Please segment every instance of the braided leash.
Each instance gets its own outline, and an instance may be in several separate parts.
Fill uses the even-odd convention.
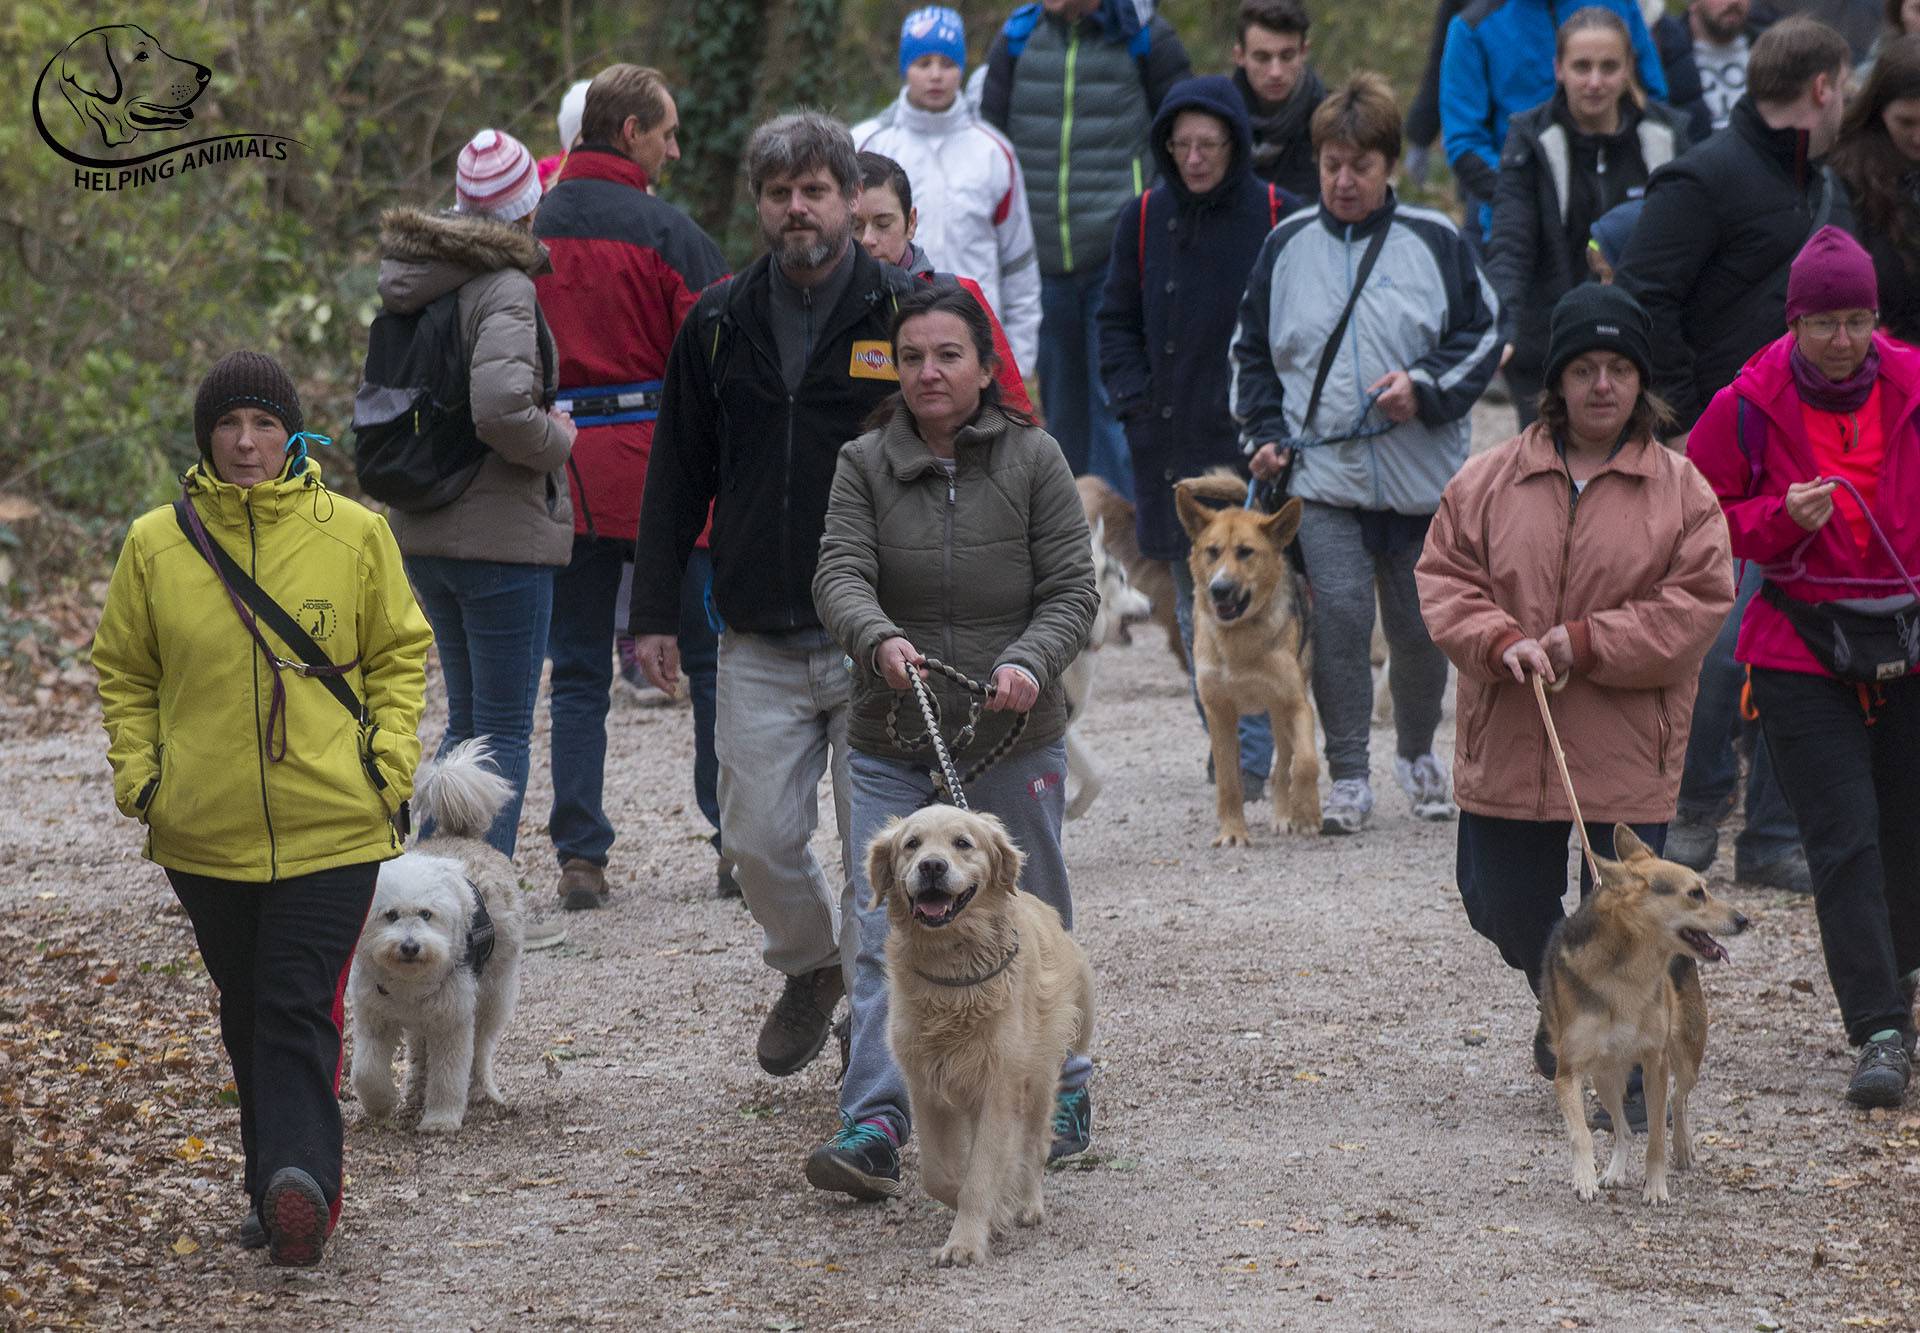
[[[924,742],[930,743],[938,765],[928,773],[935,787],[934,800],[943,799],[963,810],[968,808],[963,784],[974,781],[1007,754],[1023,732],[1027,719],[1026,713],[1017,714],[1006,736],[962,776],[940,730],[940,711],[919,668],[910,663],[905,667],[927,731],[920,737],[901,737],[897,723],[900,695],[896,692],[887,716],[886,730],[890,740],[906,749]],[[971,704],[968,719],[954,739],[953,750],[962,750],[973,740],[981,709],[978,699],[992,698],[997,689],[991,684],[981,684],[940,660],[927,656],[924,666],[959,685],[977,698]]]
[[[1284,452],[1357,442],[1379,437],[1393,430],[1397,424],[1389,420],[1368,425],[1367,421],[1385,390],[1373,390],[1363,401],[1350,426],[1344,431],[1321,436],[1304,435],[1284,438],[1273,442],[1275,449]],[[1285,501],[1285,494],[1275,495],[1273,483],[1254,478],[1249,483],[1244,508],[1259,508],[1270,512],[1278,507],[1274,500]]]

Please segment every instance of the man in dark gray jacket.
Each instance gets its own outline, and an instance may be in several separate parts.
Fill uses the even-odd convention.
[[[1145,190],[1154,176],[1148,129],[1169,87],[1190,74],[1189,58],[1171,26],[1157,15],[1142,23],[1134,0],[1042,0],[1016,8],[989,49],[981,115],[1011,140],[1024,172],[1042,278],[1042,331],[1038,370],[1046,422],[1077,476],[1092,471],[1132,498],[1132,476],[1123,434],[1109,409],[1099,377],[1096,323],[1116,216]]]

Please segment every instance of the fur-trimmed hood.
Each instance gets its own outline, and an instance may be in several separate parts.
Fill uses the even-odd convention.
[[[521,270],[531,277],[551,271],[547,250],[539,240],[521,228],[483,216],[400,207],[387,210],[381,215],[379,294],[385,307],[400,314],[416,310],[482,274],[506,270]]]

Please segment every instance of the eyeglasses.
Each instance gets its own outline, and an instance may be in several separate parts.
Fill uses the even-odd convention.
[[[1195,151],[1207,156],[1217,155],[1229,148],[1229,141],[1222,137],[1173,139],[1167,141],[1166,146],[1170,154],[1177,160],[1183,159]]]
[[[1799,322],[1806,333],[1815,339],[1831,340],[1835,333],[1843,329],[1850,340],[1862,340],[1871,334],[1877,322],[1877,312],[1859,312],[1843,318],[1832,315],[1803,316]]]

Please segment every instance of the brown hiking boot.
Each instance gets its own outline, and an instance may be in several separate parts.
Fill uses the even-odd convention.
[[[579,858],[572,858],[563,862],[557,890],[562,909],[569,912],[596,909],[606,906],[608,898],[604,868]]]
[[[829,1034],[833,1012],[844,992],[842,969],[836,964],[799,976],[788,976],[783,991],[765,1019],[757,1044],[757,1058],[765,1071],[777,1077],[792,1075],[807,1066],[822,1050]]]

